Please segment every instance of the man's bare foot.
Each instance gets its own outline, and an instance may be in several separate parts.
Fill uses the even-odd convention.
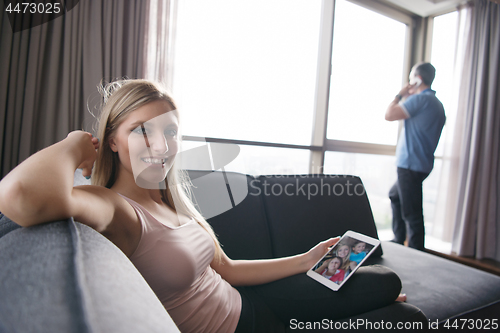
[[[406,302],[407,298],[406,294],[401,294],[397,297],[396,301],[402,302]]]

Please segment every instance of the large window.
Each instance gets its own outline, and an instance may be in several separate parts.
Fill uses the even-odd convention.
[[[387,106],[399,90],[407,75],[410,17],[369,1],[323,0],[263,0],[241,1],[228,0],[206,1],[185,0],[178,1],[173,80],[173,93],[181,109],[184,143],[184,149],[195,147],[205,139],[230,144],[240,144],[240,155],[223,169],[257,175],[266,174],[340,173],[358,175],[364,182],[379,230],[390,228],[390,204],[387,194],[396,177],[394,154],[398,133],[398,123],[385,122],[384,115]]]
[[[357,175],[363,180],[381,239],[392,239],[392,213],[388,193],[396,178],[395,158],[392,151],[374,151],[374,147],[366,144],[379,144],[393,146],[397,145],[399,122],[388,122],[383,118],[388,105],[400,89],[406,75],[405,68],[408,25],[397,20],[345,0],[337,0],[336,4],[332,43],[331,72],[328,109],[327,142],[334,139],[338,148],[347,152],[326,152],[324,160],[324,173]],[[344,142],[357,142],[355,153]]]
[[[336,1],[332,54],[332,66],[327,137],[331,139],[393,145],[397,144],[398,123],[385,121],[384,114],[388,104],[400,89],[404,74],[406,32],[407,26],[402,23],[388,17],[344,0]]]
[[[305,145],[310,145],[313,117],[321,7],[321,0],[261,0],[243,1],[225,0],[211,1],[179,0],[173,88],[174,95],[182,108],[184,135]]]

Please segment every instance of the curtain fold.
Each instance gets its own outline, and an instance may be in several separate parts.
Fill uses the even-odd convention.
[[[146,45],[147,55],[145,73],[146,78],[163,83],[169,90],[172,90],[173,72],[173,52],[175,41],[175,36],[177,0],[150,0],[150,8],[148,29],[146,33]]]
[[[477,0],[467,10],[469,31],[465,48],[464,63],[460,91],[456,132],[463,137],[456,141],[455,149],[460,152],[458,156],[457,187],[455,202],[456,212],[452,246],[452,251],[461,256],[471,256],[479,259],[490,258],[500,261],[500,65],[500,6],[486,0]]]
[[[458,107],[458,99],[460,87],[460,78],[462,74],[464,42],[467,38],[468,27],[467,18],[467,8],[460,8],[458,12],[457,22],[455,27],[448,27],[456,30],[454,55],[452,59],[448,59],[453,65],[453,70],[447,75],[451,75],[451,81],[450,94],[451,98],[447,101],[443,100],[445,104],[446,122],[440,141],[443,146],[441,165],[441,169],[437,168],[439,161],[435,160],[435,168],[432,173],[440,171],[438,188],[436,197],[435,212],[433,218],[433,228],[426,229],[426,233],[451,245],[456,215],[456,201],[458,170],[460,152],[456,143],[461,141],[463,130],[460,114],[457,113]]]
[[[95,121],[91,113],[100,100],[96,87],[103,79],[108,81],[123,77],[134,78],[143,78],[145,71],[145,51],[144,43],[149,10],[149,1],[139,0],[122,1],[118,0],[81,0],[72,10],[54,20],[33,28],[13,33],[5,12],[0,18],[0,70],[2,74],[0,82],[0,177],[4,176],[14,167],[35,152],[62,139],[71,131],[77,129],[90,130]]]

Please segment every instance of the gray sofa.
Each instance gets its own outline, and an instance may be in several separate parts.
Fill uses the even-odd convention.
[[[28,228],[21,228],[4,216],[0,218],[0,332],[178,332],[171,319],[142,277],[126,257],[110,242],[92,229],[70,219]],[[227,254],[234,259],[252,259],[280,257],[304,252],[321,240],[352,230],[378,237],[368,200],[359,178],[350,176],[307,175],[282,177],[278,176],[254,177],[233,173],[191,171],[198,208],[207,216]],[[381,247],[370,259],[370,264],[381,264],[393,269],[401,278],[404,292],[408,294],[408,302],[394,304],[357,316],[337,321],[338,325],[364,320],[374,323],[411,323],[416,321],[425,324],[438,322],[443,330],[448,320],[469,318],[496,319],[500,310],[500,278],[490,274],[425,253],[384,241]],[[261,287],[269,294],[281,289],[291,280],[304,277],[295,276]],[[288,323],[282,323],[287,331],[294,332]],[[324,194],[311,194],[322,186]],[[328,186],[337,190],[325,193]],[[280,302],[280,294],[276,293],[276,301]],[[77,184],[86,182],[77,177]]]
[[[122,252],[113,244],[92,229],[71,219],[22,229],[2,215],[0,222],[0,333],[59,332],[179,332],[168,314],[140,274]]]

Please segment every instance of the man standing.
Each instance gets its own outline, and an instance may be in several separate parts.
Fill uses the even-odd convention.
[[[424,242],[425,234],[423,214],[422,184],[433,168],[434,162],[434,154],[446,119],[443,105],[435,95],[435,91],[430,88],[435,76],[435,68],[429,63],[421,63],[414,66],[410,74],[410,83],[403,87],[388,107],[384,118],[389,121],[404,120],[404,126],[400,136],[396,151],[397,169],[398,179],[389,192],[393,214],[393,230],[395,237],[393,241],[403,245],[408,233],[408,246],[424,251]],[[404,102],[400,102],[403,98],[407,98]]]

